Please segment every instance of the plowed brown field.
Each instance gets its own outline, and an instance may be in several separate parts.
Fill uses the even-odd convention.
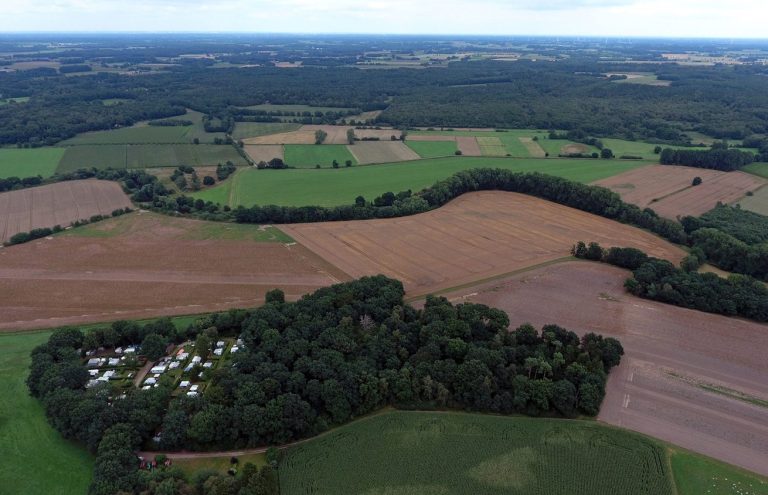
[[[244,150],[253,161],[257,163],[262,161],[267,162],[275,158],[284,159],[284,147],[281,145],[250,145],[246,144],[243,148]]]
[[[291,299],[346,278],[343,274],[301,246],[243,240],[210,240],[209,228],[219,229],[222,225],[144,213],[133,213],[90,226],[86,229],[0,250],[0,329],[24,329],[90,322],[215,311],[233,307],[249,307],[262,303],[265,291],[281,287]]]
[[[109,215],[114,210],[132,206],[131,202],[117,182],[96,180],[65,181],[54,184],[8,192],[0,194],[0,243],[5,242],[16,233],[29,231],[36,228],[49,228],[58,225],[65,227],[78,220],[88,219],[95,215]]]
[[[348,146],[348,148],[359,164],[367,164],[384,163],[417,160],[421,158],[420,156],[400,141],[393,141],[376,141],[358,142],[354,145]]]
[[[691,215],[698,216],[715,207],[717,202],[730,203],[740,200],[749,191],[753,191],[765,185],[766,181],[756,176],[740,172],[725,172],[687,167],[663,165],[654,165],[637,169],[602,180],[595,184],[608,188],[621,195],[624,201],[643,207],[649,207],[662,216],[673,219],[679,216]],[[694,187],[691,182],[697,176],[702,178],[702,184]]]
[[[620,245],[637,247],[652,255],[678,262],[684,255],[682,250],[655,236],[635,228],[574,209],[522,194],[490,191],[466,194],[437,210],[413,216],[393,219],[291,225],[282,227],[284,231],[332,264],[354,277],[380,273],[402,280],[410,295],[422,294],[484,279],[567,256],[572,245],[579,240],[596,241],[606,246]]]
[[[624,292],[623,283],[629,272],[611,266],[586,262],[566,262],[538,269],[446,295],[455,302],[468,301],[481,303],[500,308],[509,314],[512,328],[527,322],[539,327],[552,322],[581,334],[591,331],[618,338],[624,346],[626,354],[620,366],[611,373],[606,398],[599,417],[602,421],[644,433],[768,476],[768,408],[757,403],[768,400],[768,361],[764,358],[768,345],[768,326],[761,324],[680,308],[634,297]]]

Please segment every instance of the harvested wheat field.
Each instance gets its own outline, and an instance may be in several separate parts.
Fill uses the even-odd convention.
[[[268,162],[274,158],[278,158],[284,161],[284,149],[283,145],[254,145],[246,144],[243,148],[247,155],[256,163],[263,161]]]
[[[348,144],[348,140],[347,133],[349,129],[354,129],[356,137],[360,139],[365,138],[378,138],[383,141],[391,141],[391,136],[395,136],[399,138],[401,131],[394,129],[356,129],[351,126],[319,125],[303,125],[300,131],[311,131],[313,136],[316,130],[323,130],[328,134],[323,144]]]
[[[568,256],[571,246],[579,240],[596,241],[605,246],[634,246],[655,256],[678,262],[685,255],[682,250],[653,235],[632,227],[534,197],[509,192],[489,191],[466,194],[437,210],[404,218],[292,225],[281,227],[284,231],[311,250],[353,277],[382,273],[403,281],[407,292],[412,296],[473,282]]]
[[[508,154],[505,146],[498,137],[493,136],[491,137],[477,137],[476,140],[482,152],[483,156],[504,156]]]
[[[590,148],[586,145],[578,143],[574,143],[563,146],[560,150],[560,154],[566,155],[591,153]]]
[[[74,230],[62,235],[0,250],[0,330],[48,327],[70,324],[206,312],[261,304],[266,291],[280,287],[292,299],[347,278],[343,274],[303,247],[292,243],[257,241],[266,232],[259,227],[205,222],[137,212]]]
[[[519,141],[524,145],[531,157],[542,158],[546,156],[546,152],[540,145],[538,142],[529,137],[520,137]]]
[[[621,365],[611,373],[599,420],[650,435],[764,475],[768,475],[768,378],[768,362],[763,354],[768,345],[768,325],[695,311],[637,298],[625,292],[622,284],[630,272],[603,264],[574,261],[547,266],[499,280],[447,294],[453,302],[470,301],[500,308],[509,314],[512,328],[528,322],[537,327],[554,323],[581,334],[592,331],[619,339],[626,352]]]
[[[114,210],[132,206],[130,199],[126,196],[117,182],[96,180],[79,180],[62,182],[54,184],[8,192],[0,194],[0,243],[7,241],[16,233],[29,231],[36,228],[50,228],[58,225],[65,227],[78,220],[88,219],[95,215],[109,215]]]
[[[739,200],[749,191],[753,191],[765,185],[766,181],[756,176],[740,172],[724,172],[688,167],[664,165],[653,165],[640,168],[599,181],[595,184],[608,188],[621,195],[624,201],[643,207],[650,207],[660,215],[671,219],[687,215],[698,216],[715,207],[718,202],[731,203]],[[702,183],[697,186],[692,186],[693,177],[702,177]]]
[[[272,145],[295,144],[315,144],[315,132],[313,131],[299,129],[301,130],[272,134],[244,139],[243,140],[244,145]]]
[[[416,160],[421,158],[417,153],[400,141],[388,141],[361,141],[347,147],[359,164],[364,164],[385,163]]]
[[[467,136],[459,136],[455,138],[456,140],[457,146],[464,156],[482,156],[482,151],[480,145],[475,137]]]

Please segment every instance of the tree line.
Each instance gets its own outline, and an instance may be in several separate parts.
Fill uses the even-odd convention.
[[[589,333],[581,337],[556,325],[546,325],[539,331],[527,324],[510,331],[508,316],[502,311],[478,304],[453,304],[441,297],[430,297],[421,311],[405,303],[402,283],[378,275],[321,289],[297,302],[287,303],[281,290],[268,292],[265,306],[249,311],[237,310],[205,316],[182,330],[166,319],[143,325],[124,321],[88,333],[75,329],[55,330],[47,342],[34,349],[27,384],[32,395],[40,400],[51,424],[67,438],[81,442],[97,455],[91,493],[97,495],[118,493],[161,493],[146,490],[164,483],[163,472],[139,471],[135,452],[159,431],[161,449],[228,449],[280,444],[315,435],[387,405],[409,408],[450,408],[509,414],[576,416],[597,414],[605,392],[607,373],[620,362],[624,350],[617,340]],[[171,398],[172,388],[166,383],[149,390],[132,389],[118,400],[107,383],[84,389],[89,377],[82,359],[87,349],[142,343],[147,348],[192,340],[208,346],[222,335],[234,335],[244,340],[240,352],[233,355],[233,365],[217,368],[202,396]],[[195,493],[203,495],[218,493],[276,493],[208,490],[205,480]]]
[[[631,293],[640,297],[691,309],[730,316],[738,316],[762,322],[768,321],[768,288],[762,283],[750,277],[742,275],[732,275],[727,278],[723,278],[713,273],[700,273],[696,271],[702,263],[699,252],[694,251],[686,257],[678,268],[668,261],[650,257],[638,249],[613,247],[604,250],[599,244],[579,242],[572,248],[572,254],[579,258],[603,262],[631,270],[634,275],[625,282],[625,288]]]
[[[735,149],[729,149],[715,148],[708,150],[692,150],[664,148],[660,155],[660,163],[666,165],[680,165],[692,167],[718,170],[723,171],[732,171],[737,170],[755,161],[755,154]]]

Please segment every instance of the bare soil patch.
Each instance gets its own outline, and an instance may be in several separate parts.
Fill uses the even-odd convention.
[[[58,225],[65,227],[78,220],[87,219],[94,215],[107,215],[117,209],[133,206],[117,182],[96,180],[63,181],[55,184],[8,192],[0,194],[0,243],[5,242],[16,233],[29,231],[36,228],[49,228]]]
[[[561,148],[560,153],[565,155],[590,153],[590,148],[583,144],[577,143],[573,143],[564,146]]]
[[[457,146],[464,156],[482,156],[482,152],[479,144],[476,138],[472,137],[459,136],[455,138],[458,145]]]
[[[587,213],[526,195],[505,192],[489,191],[466,194],[437,210],[414,216],[392,219],[290,225],[281,227],[286,233],[325,259],[353,277],[382,273],[403,281],[409,295],[413,296],[477,281],[568,256],[571,246],[579,240],[597,241],[606,246],[620,245],[637,247],[655,256],[677,262],[685,255],[682,250],[647,232]]]
[[[0,330],[50,327],[59,325],[213,311],[236,307],[249,307],[261,304],[266,291],[279,287],[292,299],[348,277],[300,245],[236,240],[199,240],[198,231],[204,232],[210,223],[145,213],[133,213],[122,217],[104,221],[80,236],[74,231],[65,236],[58,236],[0,250]]]
[[[519,141],[524,145],[531,157],[542,158],[546,156],[545,150],[540,146],[538,142],[529,137],[520,137]]]
[[[421,157],[401,141],[393,141],[369,141],[365,142],[361,141],[347,147],[359,164],[385,163],[402,161],[417,160]]]
[[[592,331],[620,339],[626,351],[622,364],[610,375],[606,398],[599,416],[601,421],[647,434],[764,475],[768,474],[768,409],[749,399],[768,400],[768,362],[763,355],[768,343],[768,326],[761,324],[680,308],[634,297],[624,291],[623,283],[629,272],[606,265],[584,262],[568,262],[537,269],[502,280],[451,293],[447,296],[458,303],[463,300],[485,304],[505,310],[509,315],[512,327],[528,322],[536,326],[555,323],[581,334]]]
[[[456,142],[456,137],[452,136],[440,135],[408,135],[407,140],[415,141],[438,142]]]
[[[303,129],[289,132],[273,134],[251,138],[243,139],[244,145],[272,145],[295,144],[315,144],[315,134],[314,130],[307,130]]]
[[[602,180],[594,184],[608,188],[621,195],[624,201],[643,207],[649,207],[662,216],[673,219],[679,216],[691,215],[698,216],[715,207],[718,202],[731,203],[739,200],[749,191],[754,191],[766,184],[765,180],[753,175],[740,172],[723,172],[689,167],[662,165],[654,165],[637,169]],[[701,177],[703,182],[695,187],[691,185],[694,177]]]
[[[263,161],[268,162],[274,158],[278,158],[284,161],[284,149],[283,145],[254,145],[246,144],[243,148],[247,155],[256,163]]]
[[[356,137],[361,138],[378,138],[383,141],[390,141],[392,135],[400,137],[400,131],[395,129],[355,129],[351,126],[317,125],[303,125],[300,131],[311,131],[313,136],[316,130],[323,130],[328,134],[323,144],[348,144],[347,133],[349,129],[354,129]]]

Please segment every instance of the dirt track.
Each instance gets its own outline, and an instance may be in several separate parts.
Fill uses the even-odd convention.
[[[285,232],[329,262],[354,277],[382,273],[403,281],[409,295],[417,295],[474,282],[567,256],[572,245],[579,240],[599,242],[607,247],[617,245],[639,247],[650,254],[677,262],[685,255],[682,250],[655,236],[635,228],[567,207],[529,196],[508,192],[488,191],[463,195],[440,209],[413,216],[393,219],[289,225],[282,227]]]
[[[261,304],[266,291],[278,286],[292,299],[348,277],[301,246],[243,240],[206,240],[206,223],[151,214],[133,214],[97,224],[99,229],[115,228],[106,237],[58,236],[0,250],[0,330],[35,328],[99,321],[195,313]]]
[[[608,188],[621,195],[624,201],[643,207],[650,207],[660,215],[671,219],[687,215],[699,216],[715,207],[718,202],[731,203],[739,200],[749,191],[753,191],[763,186],[767,182],[759,177],[741,172],[724,172],[688,167],[664,165],[654,165],[629,171],[595,183]],[[693,177],[700,177],[703,181],[700,185],[692,187]]]
[[[466,300],[490,305],[507,311],[513,326],[528,322],[538,326],[555,323],[580,333],[591,331],[619,338],[627,352],[620,367],[612,372],[608,386],[608,392],[599,417],[601,421],[641,432],[768,476],[768,408],[748,402],[755,399],[768,400],[768,361],[764,358],[768,345],[768,326],[685,309],[636,298],[624,292],[622,284],[629,273],[611,266],[582,262],[567,262],[534,270],[499,281],[452,293],[447,296],[455,302]],[[720,394],[704,389],[712,387],[720,387]]]
[[[79,180],[62,182],[54,184],[8,192],[0,194],[0,245],[18,232],[27,232],[36,228],[50,228],[58,225],[65,227],[78,220],[88,219],[95,215],[109,215],[114,210],[133,206],[117,182],[97,180]]]

